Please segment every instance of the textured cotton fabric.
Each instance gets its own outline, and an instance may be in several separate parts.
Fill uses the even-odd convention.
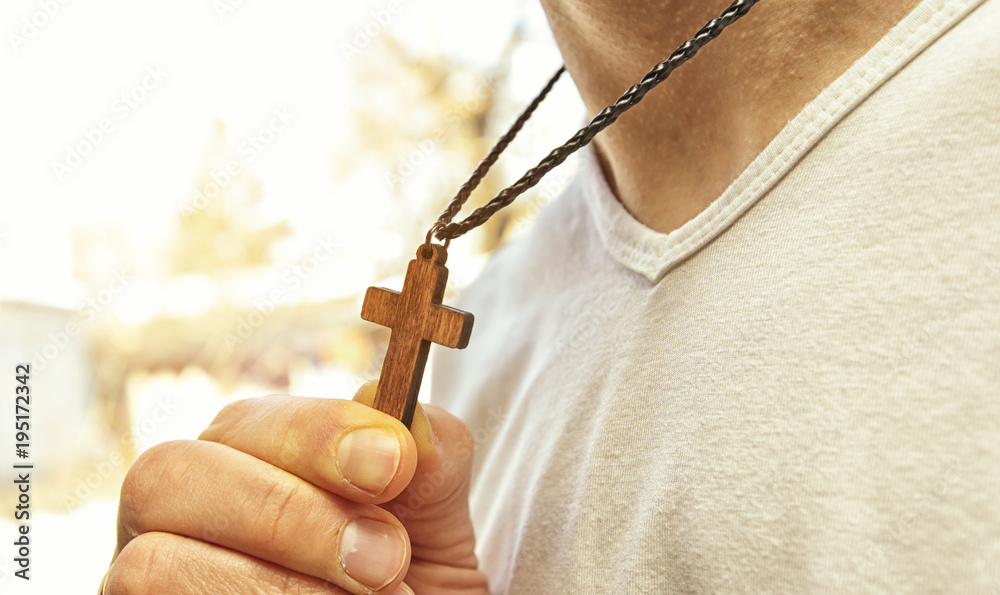
[[[478,445],[472,502],[480,558],[494,594],[591,593],[814,593],[877,592],[1000,593],[1000,0],[927,0],[798,115],[722,196],[696,218],[670,234],[655,233],[632,218],[614,197],[590,154],[575,185],[542,212],[527,235],[503,248],[455,304],[477,315],[471,342],[465,351],[438,350],[431,398],[468,421]]]

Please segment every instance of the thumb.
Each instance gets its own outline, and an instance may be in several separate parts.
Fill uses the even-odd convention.
[[[434,446],[437,441],[431,429],[430,423],[422,405],[418,402],[411,422],[410,431],[415,441],[419,456],[428,455],[434,450]],[[377,379],[367,382],[359,388],[352,399],[369,407],[373,407],[378,384]]]
[[[383,506],[405,523],[412,539],[415,535],[411,527],[419,533],[425,523],[468,518],[468,497],[474,451],[473,437],[466,424],[440,407],[429,405],[425,407],[418,402],[410,429],[416,444],[418,453],[417,468],[409,485],[394,501]],[[354,400],[370,406],[374,401],[377,382],[371,381],[362,386],[355,395]]]

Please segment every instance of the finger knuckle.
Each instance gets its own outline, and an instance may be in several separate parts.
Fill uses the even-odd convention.
[[[170,592],[170,586],[176,583],[175,568],[175,560],[177,553],[176,545],[162,536],[154,534],[147,534],[130,542],[120,553],[109,572],[105,586],[105,595],[151,595],[155,593]]]
[[[237,419],[243,416],[247,410],[253,403],[258,401],[258,399],[239,399],[226,404],[220,409],[212,423],[213,426],[229,420]]]
[[[273,394],[270,394],[262,396],[235,400],[227,404],[220,410],[219,417],[226,416],[240,418],[260,412],[267,412],[289,400],[289,395]]]
[[[312,506],[312,499],[300,485],[287,481],[283,478],[271,479],[269,488],[259,500],[254,526],[260,527],[262,543],[277,551],[283,551],[293,546],[309,510]]]
[[[124,519],[139,519],[145,506],[161,487],[172,482],[171,471],[177,464],[186,460],[184,454],[189,448],[188,441],[172,441],[155,445],[141,454],[131,467],[123,480],[120,495],[120,508]]]
[[[267,396],[235,400],[224,405],[219,411],[211,423],[200,435],[200,439],[219,442],[226,440],[230,433],[238,430],[244,422],[255,417],[270,417],[276,410],[280,410],[280,403],[289,397],[282,395],[273,394]]]
[[[285,595],[316,595],[321,593],[325,594],[340,595],[350,595],[345,591],[343,591],[328,583],[322,584],[317,584],[317,579],[308,579],[289,573],[283,573],[280,578],[272,587],[270,593]]]

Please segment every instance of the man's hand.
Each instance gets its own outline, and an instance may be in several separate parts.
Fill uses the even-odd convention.
[[[374,399],[375,383],[369,383],[350,401],[277,396],[242,401],[226,406],[196,441],[167,442],[150,449],[139,458],[123,481],[118,520],[118,547],[105,584],[105,595],[154,594],[308,593],[312,594],[487,593],[486,577],[478,571],[467,503],[473,441],[465,424],[438,408],[418,409],[410,432],[398,421],[365,405]]]

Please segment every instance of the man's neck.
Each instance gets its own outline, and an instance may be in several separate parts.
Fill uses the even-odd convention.
[[[701,212],[728,187],[777,134],[810,101],[854,63],[920,2],[916,0],[764,0],[707,46],[641,102],[595,139],[604,172],[619,201],[642,223],[662,233],[673,231]],[[731,0],[696,2],[673,0],[542,0],[558,45],[591,116],[610,103],[727,6]]]

